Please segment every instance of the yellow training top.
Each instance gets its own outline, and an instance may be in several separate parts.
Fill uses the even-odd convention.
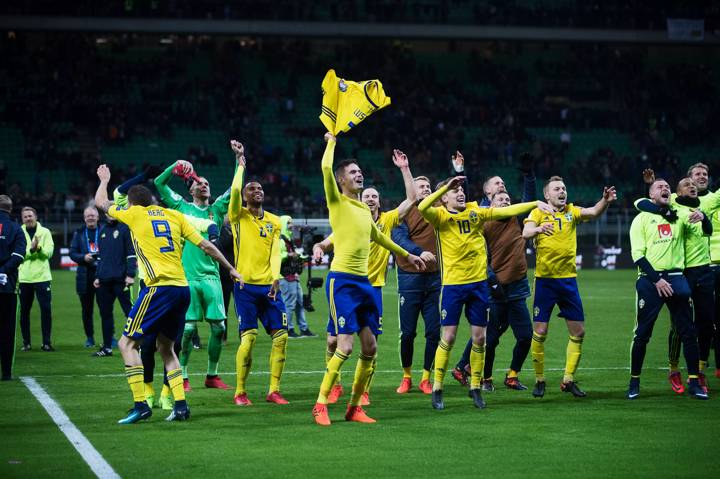
[[[391,99],[385,93],[380,80],[372,80],[356,82],[337,78],[335,71],[331,69],[326,74],[321,85],[323,94],[321,114],[319,118],[328,131],[335,135],[348,131],[374,112],[387,106],[391,103]]]
[[[569,278],[577,276],[576,267],[576,252],[577,248],[576,235],[576,226],[581,220],[581,208],[568,204],[564,209],[551,215],[543,212],[535,208],[524,222],[533,222],[539,226],[544,223],[554,223],[554,232],[550,236],[540,233],[533,239],[536,247],[536,266],[535,277],[552,278]]]
[[[240,166],[236,170],[231,187],[231,196],[228,211],[228,216],[233,233],[235,262],[235,268],[242,276],[245,283],[256,285],[269,285],[275,280],[281,278],[280,269],[281,262],[280,249],[280,237],[281,227],[279,217],[264,210],[261,217],[254,216],[247,207],[242,207],[242,190],[244,167]]]
[[[180,212],[153,205],[147,207],[135,206],[124,208],[113,205],[108,211],[108,215],[127,225],[131,231],[133,243],[139,263],[145,274],[144,282],[148,286],[188,286],[181,260],[182,254],[182,239],[186,239],[197,246],[203,241],[202,237]]]
[[[432,207],[433,203],[442,197],[448,190],[447,184],[421,201],[418,208],[423,217],[435,227],[438,246],[437,250],[442,273],[442,285],[458,285],[487,280],[487,250],[483,232],[483,225],[486,221],[499,220],[526,213],[536,206],[537,202],[522,203],[500,208],[482,208],[475,202],[468,203],[463,211],[454,213],[449,211],[444,207]]]
[[[374,241],[391,252],[404,257],[408,257],[408,252],[396,244],[385,234],[379,230],[373,219],[368,206],[361,202],[347,197],[340,192],[334,176],[332,166],[336,144],[335,140],[330,140],[327,144],[321,163],[327,207],[329,211],[329,220],[333,233],[334,250],[335,254],[330,269],[332,271],[341,272],[368,277],[368,259],[370,247],[370,241]]]

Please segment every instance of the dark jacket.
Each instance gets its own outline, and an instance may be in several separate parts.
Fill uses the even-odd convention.
[[[14,294],[17,290],[18,270],[19,265],[23,262],[27,246],[25,236],[21,229],[20,225],[13,221],[6,212],[0,210],[0,273],[7,274],[7,281],[5,285],[0,285],[0,293]]]
[[[70,256],[73,261],[78,264],[76,279],[76,290],[78,294],[85,294],[87,291],[88,283],[94,280],[96,272],[96,259],[91,263],[85,262],[85,254],[92,253],[91,248],[97,253],[99,246],[99,238],[102,232],[102,227],[99,223],[95,230],[90,230],[85,225],[76,231],[73,236],[70,248]]]
[[[135,251],[133,247],[129,228],[124,224],[112,221],[105,224],[102,229],[100,235],[100,251],[97,268],[96,276],[100,281],[123,280],[127,277],[134,277],[137,272],[137,260]]]

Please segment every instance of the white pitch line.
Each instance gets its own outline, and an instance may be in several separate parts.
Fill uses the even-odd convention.
[[[105,479],[120,479],[120,477],[109,464],[74,424],[70,420],[60,406],[44,389],[33,377],[20,377],[21,380],[44,408],[50,417],[88,465],[92,471],[98,478]]]
[[[125,374],[116,374],[99,374],[77,375],[36,375],[35,378],[126,378]],[[578,371],[629,371],[630,367],[581,367]],[[297,375],[324,374],[325,370],[318,370],[314,371],[284,371],[282,375]],[[374,373],[378,374],[398,374],[398,370],[395,369],[391,370],[379,370]],[[269,375],[271,371],[251,371],[250,375]],[[557,372],[566,370],[564,368],[545,368],[545,371]],[[644,367],[643,370],[667,370],[667,367],[659,367],[655,368],[649,367]],[[218,372],[219,375],[235,375],[236,371]],[[189,373],[188,376],[206,376],[206,373]],[[507,372],[504,367],[493,370],[497,372]],[[154,377],[162,377],[162,374],[156,373]],[[412,372],[420,373],[420,370]]]

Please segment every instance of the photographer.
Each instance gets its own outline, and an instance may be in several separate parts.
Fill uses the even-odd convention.
[[[84,219],[85,225],[76,231],[73,236],[70,249],[70,258],[78,264],[76,276],[76,290],[80,300],[83,327],[86,337],[85,348],[95,347],[93,318],[94,314],[95,289],[93,284],[96,274],[97,261],[99,250],[99,240],[100,230],[98,226],[99,216],[98,210],[91,206],[84,209]]]
[[[280,216],[281,224],[281,272],[280,287],[283,300],[285,304],[288,318],[288,336],[291,338],[316,336],[308,327],[305,317],[303,302],[303,293],[299,279],[304,267],[304,259],[298,255],[292,242],[292,219],[289,215]],[[296,334],[293,323],[293,312],[296,316],[300,333]]]

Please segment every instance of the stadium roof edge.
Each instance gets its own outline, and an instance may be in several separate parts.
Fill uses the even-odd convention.
[[[696,40],[684,40],[670,39],[665,31],[583,29],[498,26],[367,23],[325,22],[293,22],[273,21],[149,19],[94,17],[22,16],[0,15],[0,28],[7,30],[98,32],[173,33],[216,35],[256,35],[310,37],[356,38],[360,37],[391,38],[502,40],[539,41],[558,41],[618,43],[671,44],[713,45],[720,44],[720,37],[712,32],[705,32],[704,38]]]

